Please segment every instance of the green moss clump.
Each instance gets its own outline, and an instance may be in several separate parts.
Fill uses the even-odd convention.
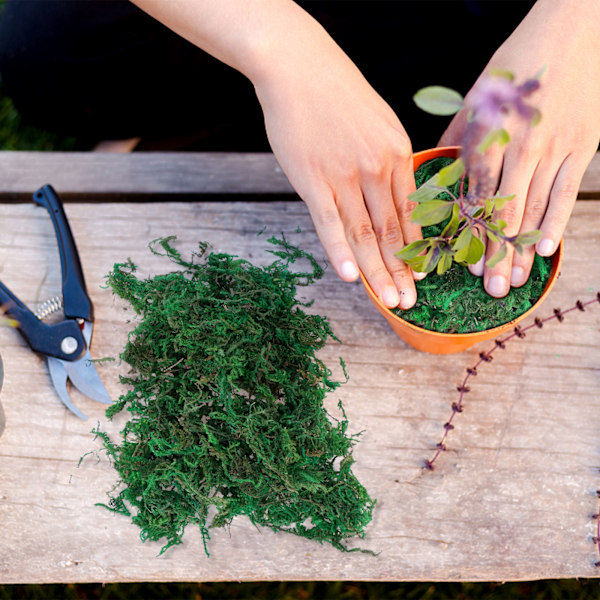
[[[507,323],[527,311],[539,298],[543,292],[551,270],[551,259],[536,254],[530,277],[526,284],[519,288],[511,288],[506,297],[498,299],[488,295],[483,286],[483,278],[472,275],[467,268],[454,263],[446,273],[439,275],[435,272],[429,274],[423,280],[415,282],[417,293],[417,303],[409,310],[393,309],[401,318],[425,329],[447,333],[467,333],[485,330]],[[420,186],[434,174],[453,160],[449,158],[437,158],[423,164],[415,174],[416,186]],[[423,228],[423,237],[439,235],[446,223]],[[452,191],[458,196],[458,181]],[[441,193],[440,198],[451,200],[447,194]]]
[[[121,479],[121,491],[112,493],[108,508],[133,517],[143,540],[167,540],[161,552],[180,542],[187,524],[199,525],[206,549],[210,527],[225,527],[236,515],[246,515],[253,523],[333,545],[340,550],[348,550],[344,542],[354,536],[364,537],[364,529],[371,519],[374,503],[352,472],[352,449],[357,437],[347,435],[348,422],[340,402],[341,419],[332,424],[323,406],[324,397],[340,385],[331,379],[331,372],[314,354],[334,335],[325,317],[306,313],[296,296],[296,287],[308,285],[322,276],[322,270],[313,257],[286,242],[270,239],[277,259],[268,267],[258,267],[233,255],[209,253],[204,243],[188,262],[170,244],[170,237],[152,244],[154,253],[166,255],[180,270],[144,280],[137,280],[133,263],[116,264],[107,281],[115,293],[129,302],[140,318],[121,357],[131,366],[131,374],[121,380],[131,388],[106,413],[110,417],[125,409],[132,414],[118,443],[98,431]],[[293,273],[288,267],[298,259],[309,259],[311,272]]]

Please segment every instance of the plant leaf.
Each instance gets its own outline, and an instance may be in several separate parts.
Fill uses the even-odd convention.
[[[530,122],[530,126],[533,127],[539,124],[542,119],[542,114],[540,110],[534,107],[533,110],[533,115],[531,118]]]
[[[419,188],[408,196],[410,200],[418,203],[430,201],[437,197],[443,190],[436,188],[439,174],[437,173],[427,181]]]
[[[427,202],[423,202],[419,204],[412,210],[411,221],[423,226],[433,225],[441,222],[451,214],[453,203],[448,201],[434,199]]]
[[[493,212],[494,208],[494,203],[492,199],[488,197],[485,201],[485,209],[484,218],[487,218],[491,216]]]
[[[441,275],[451,268],[453,262],[453,258],[452,253],[442,252],[439,260],[437,264],[437,275]]]
[[[472,227],[467,227],[462,230],[455,242],[453,248],[456,251],[461,249],[468,245],[470,241],[474,234]]]
[[[471,231],[470,237],[467,237],[468,242],[456,252],[454,258],[457,262],[469,264],[476,264],[481,258],[485,251],[485,246],[481,240]]]
[[[432,114],[443,116],[452,115],[459,111],[464,106],[464,100],[461,94],[449,88],[441,86],[428,86],[420,90],[414,95],[413,99],[417,106],[423,110]]]
[[[423,252],[429,248],[431,244],[431,240],[426,239],[415,241],[407,245],[394,255],[405,261],[416,258]]]
[[[420,272],[424,272],[429,273],[435,269],[440,258],[441,251],[438,245],[431,247],[424,259]]]
[[[462,176],[465,170],[465,166],[463,160],[459,158],[455,160],[455,161],[443,168],[438,172],[437,185],[444,187],[450,186],[457,182]]]
[[[440,237],[445,238],[453,237],[456,233],[460,224],[460,211],[459,206],[456,202],[452,209],[452,215],[450,219],[444,229],[440,235]]]
[[[538,242],[541,237],[541,231],[537,230],[533,230],[528,232],[518,234],[514,242],[515,244],[519,244],[524,246],[528,245],[532,245]]]
[[[500,146],[506,145],[510,140],[510,136],[506,130],[502,128],[502,129],[493,130],[488,133],[480,143],[477,148],[477,151],[482,154],[488,149],[495,143],[498,142]]]
[[[496,210],[502,210],[503,207],[510,201],[515,198],[515,194],[511,194],[513,195],[503,196],[497,196],[493,198],[492,198]]]
[[[498,242],[499,240],[499,239],[491,230],[487,230],[487,236],[491,241]]]
[[[498,68],[499,69],[490,69],[489,74],[489,75],[503,77],[511,82],[514,81],[514,74],[510,71],[506,69],[502,69]]]
[[[504,243],[500,248],[491,258],[486,261],[486,266],[491,268],[497,265],[500,261],[504,259],[507,253],[507,247]]]

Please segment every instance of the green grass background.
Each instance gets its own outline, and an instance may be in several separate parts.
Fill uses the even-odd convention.
[[[146,600],[209,600],[232,599],[255,600],[306,600],[310,599],[329,600],[503,600],[513,599],[520,600],[600,600],[600,582],[596,580],[552,580],[548,581],[502,583],[382,583],[360,582],[274,582],[252,583],[174,583],[164,584],[148,583],[130,584],[0,585],[0,600],[116,600],[138,598]],[[43,151],[80,149],[77,138],[62,138],[54,134],[37,129],[24,122],[11,101],[4,92],[0,80],[0,150],[32,150]],[[0,11],[4,1],[0,0]],[[1,548],[0,553],[9,549]]]

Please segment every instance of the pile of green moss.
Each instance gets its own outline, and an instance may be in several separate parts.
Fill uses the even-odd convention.
[[[472,275],[467,268],[455,263],[444,275],[439,275],[435,272],[429,274],[423,280],[415,282],[417,293],[417,303],[409,310],[393,309],[404,320],[429,330],[447,333],[467,333],[484,330],[507,323],[527,311],[540,298],[551,271],[551,259],[536,254],[530,277],[526,284],[519,288],[512,288],[506,297],[498,299],[488,295],[483,286],[483,278]],[[453,161],[448,158],[437,158],[423,164],[415,174],[416,186],[420,186],[443,167]],[[423,237],[439,235],[446,223],[423,228]],[[453,194],[457,195],[459,183],[454,184]],[[443,194],[439,197],[450,200],[449,196]]]
[[[187,262],[172,246],[169,238],[155,242],[153,252],[163,254],[178,266],[176,271],[142,280],[136,278],[133,263],[116,264],[107,281],[115,293],[129,302],[140,318],[121,357],[131,366],[131,374],[121,380],[130,388],[106,413],[110,417],[125,409],[131,415],[117,443],[98,431],[121,479],[120,492],[112,494],[108,508],[133,517],[143,540],[165,540],[163,551],[180,542],[187,524],[199,525],[206,548],[210,527],[223,527],[237,515],[245,515],[255,524],[295,534],[346,550],[345,540],[362,535],[371,518],[374,503],[353,474],[351,450],[356,438],[346,434],[348,423],[340,403],[341,419],[332,424],[322,404],[325,396],[339,385],[315,354],[333,335],[326,318],[306,313],[296,295],[296,287],[308,285],[322,276],[322,269],[311,256],[281,240],[270,239],[277,259],[268,267],[258,267],[233,255],[209,253],[205,245]],[[310,272],[294,273],[288,267],[298,259],[307,259],[311,266]]]

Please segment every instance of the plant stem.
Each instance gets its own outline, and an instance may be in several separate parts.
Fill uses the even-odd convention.
[[[426,470],[433,471],[435,467],[434,463],[442,452],[446,451],[446,440],[450,431],[454,429],[452,422],[457,413],[463,412],[463,407],[464,395],[471,391],[467,384],[470,378],[476,376],[478,372],[478,368],[485,362],[490,362],[494,359],[492,355],[497,348],[504,349],[507,342],[517,337],[522,339],[526,336],[526,332],[534,328],[541,329],[545,323],[554,320],[562,322],[566,314],[576,310],[583,312],[587,306],[596,303],[600,303],[600,292],[598,292],[595,298],[584,303],[579,300],[571,307],[566,310],[554,309],[553,314],[543,319],[537,318],[529,325],[523,328],[516,326],[511,334],[508,335],[504,338],[495,340],[495,345],[486,352],[479,353],[479,360],[471,367],[466,370],[467,373],[463,380],[461,385],[457,386],[457,390],[459,393],[459,400],[451,404],[452,414],[448,420],[444,425],[444,433],[440,441],[436,445],[436,451],[433,457],[429,460],[425,460],[424,467]],[[597,541],[600,553],[600,523],[599,521]],[[600,566],[600,560],[597,566]]]

